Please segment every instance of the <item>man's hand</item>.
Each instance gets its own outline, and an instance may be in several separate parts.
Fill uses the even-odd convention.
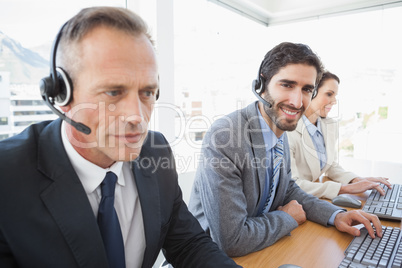
[[[287,204],[283,206],[279,206],[278,209],[287,213],[295,219],[298,224],[299,225],[300,225],[306,221],[306,214],[304,210],[303,209],[302,205],[299,204],[296,200],[292,200]]]
[[[342,185],[339,194],[355,194],[364,192],[367,190],[375,189],[376,190],[381,194],[379,195],[384,195],[385,193],[384,189],[382,188],[381,184],[385,184],[390,190],[391,188],[391,184],[388,180],[388,178],[378,177],[368,177],[364,178],[356,177],[350,183],[346,185]]]
[[[353,225],[362,224],[365,226],[368,231],[369,235],[373,238],[375,238],[375,232],[371,224],[372,222],[376,229],[378,237],[382,237],[382,228],[381,223],[377,216],[372,214],[367,213],[361,210],[353,210],[351,211],[338,213],[334,221],[335,226],[339,231],[346,232],[352,235],[356,236],[360,236],[360,230],[356,229]]]

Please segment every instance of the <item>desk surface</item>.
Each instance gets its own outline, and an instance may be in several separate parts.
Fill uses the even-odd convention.
[[[257,252],[252,253],[242,257],[233,258],[238,264],[246,268],[276,268],[283,264],[295,264],[305,268],[339,267],[338,266],[344,257],[344,252],[349,244],[352,240],[354,236],[340,232],[334,227],[325,227],[310,221],[307,221],[291,232],[291,235],[284,237],[271,246]],[[396,227],[401,227],[401,221],[391,221],[381,220],[382,225]],[[369,194],[365,193],[360,195],[354,195],[363,202],[364,202]]]

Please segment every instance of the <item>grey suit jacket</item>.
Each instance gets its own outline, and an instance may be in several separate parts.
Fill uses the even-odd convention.
[[[270,211],[260,216],[256,216],[261,202],[265,202],[262,198],[266,182],[265,176],[267,167],[270,163],[266,158],[266,152],[257,111],[257,104],[256,102],[243,109],[237,111],[214,122],[204,139],[202,154],[202,160],[198,168],[189,204],[189,208],[212,238],[229,256],[241,256],[264,248],[271,245],[297,227],[297,223],[289,214],[277,210],[278,206],[282,206],[293,200],[297,200],[306,212],[308,219],[326,226],[330,217],[339,208],[329,203],[307,194],[297,186],[291,178],[289,146],[286,134],[284,134],[284,160],[281,169],[279,185]]]

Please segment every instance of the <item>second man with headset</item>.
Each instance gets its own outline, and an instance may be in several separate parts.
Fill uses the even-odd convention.
[[[305,44],[281,43],[267,53],[262,63],[256,80],[253,84],[253,90],[257,92],[259,100],[214,122],[204,138],[201,163],[198,168],[189,204],[189,208],[217,244],[231,257],[240,256],[268,247],[300,225],[307,219],[326,226],[334,225],[338,230],[357,236],[360,231],[351,226],[358,223],[363,223],[373,238],[375,234],[371,222],[379,231],[381,224],[376,216],[359,210],[348,212],[327,202],[306,193],[298,187],[291,177],[291,168],[288,141],[285,131],[293,131],[303,113],[310,103],[315,88],[323,72],[322,63],[316,54]],[[382,236],[381,231],[376,235]]]

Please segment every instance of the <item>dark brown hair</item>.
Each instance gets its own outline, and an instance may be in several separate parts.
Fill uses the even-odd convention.
[[[328,71],[325,71],[323,74],[321,79],[317,85],[316,90],[317,88],[317,92],[321,86],[322,88],[323,83],[328,80],[333,79],[337,81],[338,83],[339,84],[340,84],[340,80],[339,77],[332,73]]]
[[[262,63],[261,74],[263,78],[264,86],[262,92],[264,91],[266,86],[270,81],[274,75],[278,73],[280,69],[290,64],[306,64],[315,67],[317,71],[317,75],[316,84],[320,81],[324,68],[322,63],[319,57],[312,51],[310,47],[304,44],[300,44],[288,42],[283,42],[276,46],[272,49],[266,54]]]

